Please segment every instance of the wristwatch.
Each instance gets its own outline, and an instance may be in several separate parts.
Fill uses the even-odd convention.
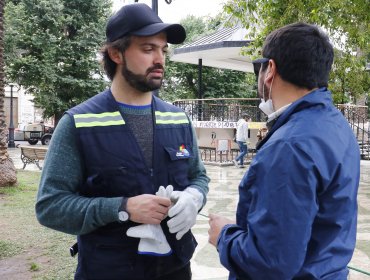
[[[127,222],[129,220],[130,216],[129,211],[128,213],[126,206],[127,208],[127,200],[129,199],[124,197],[122,200],[121,206],[120,206],[118,214],[118,217],[121,222]]]

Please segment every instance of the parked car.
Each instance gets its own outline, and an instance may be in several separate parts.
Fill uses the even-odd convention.
[[[54,128],[47,126],[42,123],[33,123],[35,124],[30,124],[25,126],[24,135],[24,140],[28,141],[28,143],[32,145],[36,145],[38,143],[39,139],[43,145],[48,145],[51,139]]]

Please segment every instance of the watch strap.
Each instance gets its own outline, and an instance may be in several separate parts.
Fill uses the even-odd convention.
[[[121,206],[120,205],[119,211],[124,211],[128,212],[127,209],[127,203],[128,199],[127,197],[123,197],[122,199]]]
[[[118,215],[120,222],[125,222],[129,221],[130,217],[130,213],[127,210],[127,204],[128,198],[124,197],[122,199],[121,205],[118,211]]]

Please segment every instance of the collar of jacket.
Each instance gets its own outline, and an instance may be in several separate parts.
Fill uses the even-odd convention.
[[[301,98],[292,103],[279,117],[266,124],[268,128],[268,132],[266,136],[259,144],[256,148],[259,150],[268,140],[274,132],[287,122],[289,121],[290,116],[296,112],[300,111],[307,108],[321,104],[325,106],[332,104],[332,96],[330,91],[326,87],[322,87],[307,94]]]

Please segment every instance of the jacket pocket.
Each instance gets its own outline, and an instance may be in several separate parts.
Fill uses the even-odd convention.
[[[178,147],[165,147],[165,151],[167,152],[169,159],[168,171],[169,179],[169,184],[171,184],[177,189],[183,189],[189,185],[188,173],[189,171],[189,161],[193,156],[192,151],[192,147],[189,145],[185,146],[183,144],[184,148]]]

